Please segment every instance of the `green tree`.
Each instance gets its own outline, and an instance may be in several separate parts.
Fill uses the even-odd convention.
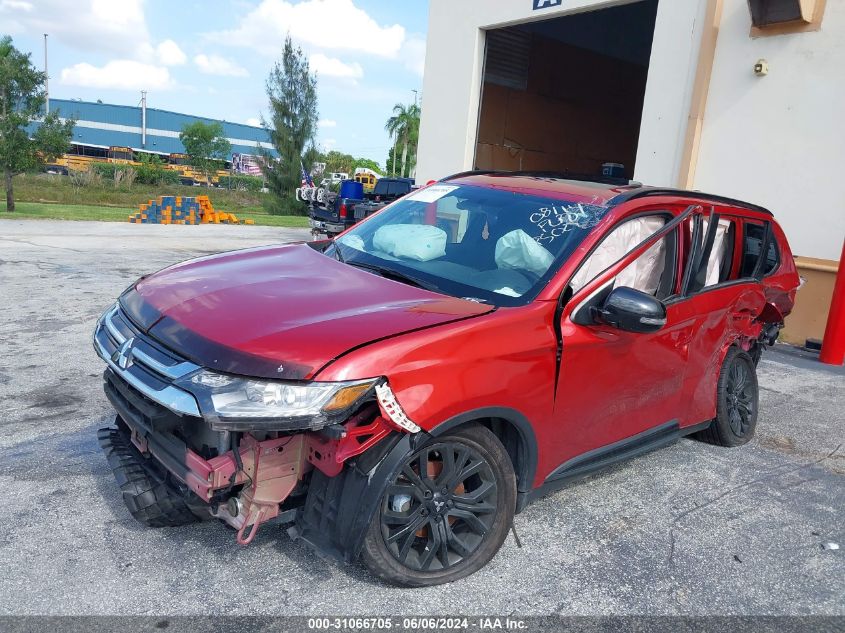
[[[268,130],[271,141],[279,156],[278,161],[266,160],[268,167],[265,172],[270,193],[268,211],[278,214],[304,213],[304,206],[295,200],[295,189],[300,185],[302,164],[310,168],[311,160],[317,151],[309,147],[308,155],[304,156],[306,145],[313,146],[317,127],[318,107],[316,87],[317,77],[311,73],[308,58],[299,47],[294,47],[289,34],[285,40],[281,62],[276,62],[267,79],[266,88],[270,108],[270,119],[262,123]]]
[[[384,173],[378,162],[362,157],[357,158],[351,155],[336,150],[332,150],[324,154],[319,154],[314,160],[318,162],[322,162],[326,164],[325,172],[341,172],[348,173],[351,178],[356,168],[368,168],[378,173]],[[312,165],[312,162],[305,162],[306,166]]]
[[[42,117],[45,100],[45,90],[46,74],[37,70],[32,66],[29,54],[24,54],[15,48],[9,35],[0,38],[0,164],[4,173],[7,211],[11,212],[15,210],[13,187],[13,175],[31,170],[65,152],[69,147],[75,122],[71,119],[62,121],[58,112],[54,111]],[[30,135],[27,128],[35,123],[37,126]]]
[[[208,185],[213,173],[224,166],[231,153],[231,145],[225,136],[222,124],[216,122],[207,124],[201,121],[196,121],[189,124],[184,125],[179,135],[181,141],[189,158],[191,165],[203,174]]]
[[[326,164],[325,172],[343,172],[351,175],[354,170],[356,159],[352,155],[343,153],[339,151],[333,150],[325,154],[324,161]]]
[[[353,170],[359,168],[367,168],[372,170],[379,174],[383,173],[382,169],[379,164],[379,163],[373,160],[365,158],[357,158],[354,163]]]
[[[396,158],[395,154],[397,146],[402,146],[401,167],[400,176],[405,177],[412,172],[411,165],[408,161],[409,157],[415,162],[416,148],[418,140],[420,116],[420,107],[415,104],[410,105],[396,104],[393,109],[393,114],[386,123],[385,128],[395,141],[392,164],[394,169],[391,173],[395,176]]]

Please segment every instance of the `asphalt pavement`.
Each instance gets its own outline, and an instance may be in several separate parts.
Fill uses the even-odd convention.
[[[522,547],[510,536],[493,562],[473,576],[450,585],[423,589],[398,589],[374,580],[363,568],[323,560],[275,526],[263,528],[250,547],[237,546],[232,532],[216,521],[175,529],[147,529],[130,518],[96,440],[96,431],[114,416],[101,388],[102,363],[91,348],[91,333],[96,318],[134,278],[181,260],[213,252],[309,238],[307,230],[236,226],[165,226],[110,223],[0,220],[0,470],[2,530],[0,534],[0,614],[310,615],[317,614],[503,614],[530,615],[661,614],[718,615],[845,614],[845,371],[819,365],[813,357],[781,346],[766,353],[760,365],[761,411],[756,439],[742,449],[723,449],[689,439],[592,477],[534,503],[514,520]]]

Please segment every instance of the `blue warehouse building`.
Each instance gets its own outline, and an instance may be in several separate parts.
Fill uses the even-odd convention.
[[[258,154],[264,149],[276,156],[266,130],[259,127],[173,112],[159,109],[71,100],[50,99],[50,112],[58,111],[61,118],[76,118],[72,141],[75,153],[88,154],[87,148],[91,148],[93,154],[113,146],[129,147],[134,150],[161,154],[184,153],[184,148],[179,139],[179,134],[185,124],[201,121],[205,123],[221,123],[225,134],[231,144],[233,153]]]

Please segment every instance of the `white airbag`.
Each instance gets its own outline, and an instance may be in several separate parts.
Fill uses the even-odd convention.
[[[539,244],[520,228],[505,234],[497,241],[495,249],[495,261],[499,269],[527,270],[539,276],[544,274],[554,261],[554,257],[546,248]]]
[[[714,242],[708,262],[706,276],[705,287],[711,286],[719,283],[721,264],[724,254],[726,246],[726,236],[730,225],[730,221],[720,219],[716,231],[714,238]],[[703,220],[702,240],[706,236],[708,229],[708,219]]]
[[[447,240],[447,233],[436,226],[413,224],[395,224],[383,226],[377,229],[373,237],[373,246],[377,249],[394,256],[421,261],[428,261],[444,256]]]
[[[649,216],[626,221],[609,234],[582,265],[569,283],[576,292],[608,267],[618,261],[637,245],[661,228],[665,223],[664,218]],[[664,240],[660,240],[634,262],[621,272],[615,281],[615,287],[626,286],[641,290],[652,294],[656,291],[665,263],[663,259],[664,247]]]

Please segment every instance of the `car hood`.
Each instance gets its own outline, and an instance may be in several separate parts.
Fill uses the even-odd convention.
[[[172,350],[198,364],[219,371],[270,378],[310,379],[320,368],[353,348],[411,331],[476,316],[491,311],[493,307],[462,299],[449,297],[394,281],[327,257],[306,243],[244,250],[184,262],[144,278],[120,297],[121,307],[138,327]]]

